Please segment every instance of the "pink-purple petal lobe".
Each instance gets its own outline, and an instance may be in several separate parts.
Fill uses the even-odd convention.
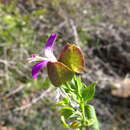
[[[52,50],[56,39],[57,38],[57,34],[56,33],[52,33],[50,37],[48,39],[44,47],[45,50],[48,49]]]
[[[57,61],[56,58],[53,53],[53,48],[55,41],[57,37],[57,35],[58,34],[55,33],[51,34],[51,35],[48,39],[48,40],[45,45],[44,49],[44,53],[46,57],[50,59],[52,61]]]
[[[36,79],[38,75],[42,68],[43,68],[47,65],[48,61],[49,60],[46,60],[42,61],[36,64],[32,67],[32,77]]]

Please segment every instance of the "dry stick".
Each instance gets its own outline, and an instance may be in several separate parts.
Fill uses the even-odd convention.
[[[6,71],[7,71],[7,66],[8,68],[15,69],[15,71],[22,76],[25,76],[25,74],[22,71],[20,71],[21,70],[16,67],[16,65],[15,65],[16,63],[14,61],[8,61],[4,59],[0,59],[0,63],[4,64],[4,65],[6,69],[4,69],[6,73],[3,74],[3,75],[7,73]],[[5,75],[5,79],[7,76]],[[0,74],[0,76],[2,75]],[[6,79],[7,80],[7,79]]]
[[[6,83],[8,87],[10,86],[9,79],[10,79],[9,76],[8,72],[9,74],[8,65],[7,63],[9,62],[5,62],[5,68],[4,66],[5,74],[6,74],[5,77]],[[6,60],[7,58],[7,49],[4,49],[4,56]]]
[[[71,18],[70,23],[71,27],[72,25],[72,29],[74,34],[75,44],[78,44],[76,45],[80,46],[80,41],[78,36],[77,29],[75,25],[73,20]]]
[[[19,92],[23,90],[24,86],[19,86],[21,87],[14,88],[14,90],[10,92],[10,93],[5,96],[5,98],[9,98],[10,96],[14,95]]]
[[[53,88],[49,88],[45,91],[43,91],[41,95],[35,98],[28,104],[21,107],[15,109],[14,112],[21,111],[26,109],[30,107],[34,104],[41,100],[41,99],[47,95],[49,94],[47,93],[50,93],[52,89]]]
[[[76,44],[79,46],[80,46],[80,42],[79,37],[77,31],[76,25],[75,25],[73,20],[69,18],[68,14],[61,8],[59,8],[59,15],[64,19],[67,24],[68,22],[68,26],[71,25],[74,37],[75,43]],[[62,15],[61,16],[61,14],[62,14]]]

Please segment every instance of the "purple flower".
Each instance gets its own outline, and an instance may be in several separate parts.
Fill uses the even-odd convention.
[[[46,57],[42,57],[37,54],[33,54],[31,58],[28,58],[29,62],[37,61],[37,62],[32,68],[32,76],[33,78],[37,78],[39,73],[41,70],[43,68],[47,66],[48,75],[50,80],[54,86],[59,86],[62,84],[66,83],[66,82],[71,80],[73,77],[75,73],[75,72],[79,73],[84,71],[84,57],[79,47],[74,44],[68,44],[64,46],[60,54],[58,61],[53,53],[53,49],[55,41],[57,37],[57,34],[53,33],[49,38],[45,44],[45,45],[43,49],[45,56]]]
[[[58,34],[55,33],[51,34],[51,35],[47,41],[43,49],[45,54],[45,57],[41,57],[37,54],[33,54],[31,58],[28,58],[29,62],[37,61],[38,63],[33,66],[32,69],[32,76],[33,78],[37,78],[38,75],[42,68],[46,67],[48,62],[56,62],[57,60],[53,53],[53,49],[55,41],[57,37],[57,35]]]

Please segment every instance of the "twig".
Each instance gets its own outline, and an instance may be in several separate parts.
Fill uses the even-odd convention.
[[[6,98],[8,98],[13,95],[14,95],[22,90],[23,90],[24,86],[19,86],[21,87],[16,88],[7,95],[6,94]]]
[[[70,23],[71,27],[72,26],[73,33],[74,35],[75,43],[80,46],[80,41],[78,36],[77,29],[75,25],[73,20],[71,18]]]
[[[47,89],[47,90],[42,92],[40,96],[35,98],[28,104],[21,107],[15,109],[14,112],[21,111],[26,109],[30,107],[34,104],[41,100],[41,99],[47,95],[48,95],[49,92],[51,92],[52,88],[51,88]]]

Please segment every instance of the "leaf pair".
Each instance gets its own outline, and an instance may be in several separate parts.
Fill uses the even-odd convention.
[[[67,44],[63,49],[61,52],[60,56],[58,60],[58,62],[48,62],[47,66],[48,74],[49,78],[54,86],[61,86],[59,85],[66,83],[64,82],[70,81],[73,77],[75,72],[79,73],[84,71],[85,62],[84,61],[84,57],[80,48],[73,44]]]

